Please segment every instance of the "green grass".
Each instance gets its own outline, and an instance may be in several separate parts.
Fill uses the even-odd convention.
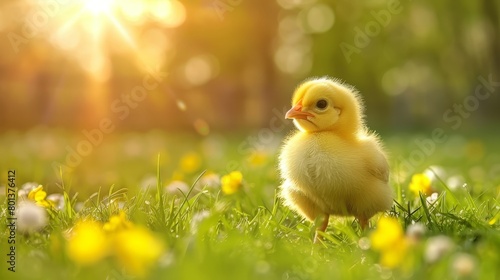
[[[17,234],[17,261],[15,273],[9,272],[2,257],[0,279],[132,279],[110,258],[89,267],[81,267],[71,261],[65,253],[65,233],[79,218],[88,217],[105,222],[122,207],[132,222],[149,227],[166,245],[166,251],[147,277],[153,279],[463,279],[500,279],[500,222],[488,224],[500,211],[499,195],[500,191],[499,153],[494,135],[487,138],[460,136],[459,141],[443,144],[414,171],[421,172],[429,166],[440,166],[445,172],[432,185],[440,195],[431,206],[424,196],[416,197],[407,190],[411,175],[397,171],[396,155],[406,157],[415,147],[411,144],[414,136],[382,135],[392,159],[393,173],[391,184],[398,195],[392,208],[386,214],[397,218],[405,231],[412,223],[419,222],[427,227],[423,239],[411,247],[403,266],[393,269],[379,267],[379,254],[371,249],[363,250],[358,245],[360,238],[371,235],[378,217],[372,219],[370,229],[363,233],[353,218],[333,218],[322,243],[313,245],[314,227],[283,206],[276,195],[280,181],[275,164],[281,135],[277,135],[271,144],[263,145],[264,160],[257,165],[249,161],[251,151],[237,151],[245,137],[212,136],[202,139],[192,135],[168,134],[157,131],[142,133],[117,133],[109,136],[73,170],[58,172],[52,168],[52,161],[64,161],[66,145],[76,145],[81,136],[53,129],[38,128],[24,133],[11,132],[0,135],[2,158],[0,167],[2,184],[7,183],[7,170],[16,169],[17,186],[33,181],[42,184],[49,193],[63,193],[66,202],[64,210],[51,212],[49,224],[40,232],[32,234]],[[242,171],[244,180],[242,189],[234,195],[225,195],[216,187],[195,184],[204,171],[224,175],[234,169]],[[163,190],[180,168],[181,157],[191,151],[199,155],[201,163],[189,172],[183,172],[182,180],[191,186],[189,191],[175,196]],[[453,248],[435,263],[426,262],[425,252],[430,237],[446,235],[454,242]],[[459,276],[454,266],[455,258],[462,253],[469,254],[475,261],[474,271],[468,276]],[[447,184],[449,177],[462,176],[466,186],[455,189]],[[1,234],[1,255],[5,256],[8,248],[6,242],[8,233],[5,229]],[[4,223],[6,216],[6,207],[1,207],[0,220]],[[143,179],[150,177],[150,184],[143,189]],[[5,197],[0,196],[0,204],[5,205]]]

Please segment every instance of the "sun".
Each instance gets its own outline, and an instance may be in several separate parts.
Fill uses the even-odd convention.
[[[84,8],[90,13],[94,15],[104,14],[108,14],[111,13],[115,6],[115,1],[113,0],[86,0],[84,3]]]
[[[133,62],[138,68],[145,71],[162,66],[166,58],[161,48],[166,48],[168,35],[167,31],[180,26],[186,19],[186,7],[178,0],[55,0],[19,0],[13,2],[24,2],[26,7],[34,11],[29,19],[40,38],[44,38],[87,73],[91,79],[102,83],[108,80],[111,74],[112,64],[111,57],[121,57]]]

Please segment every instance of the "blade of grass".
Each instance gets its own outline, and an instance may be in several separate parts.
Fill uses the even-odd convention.
[[[161,186],[161,181],[160,166],[161,154],[158,154],[157,161],[157,191],[156,198],[160,214],[160,223],[165,226],[166,222],[165,211],[163,197]]]
[[[423,194],[421,192],[420,195],[419,195],[422,208],[427,218],[429,225],[429,226],[431,229],[435,229],[435,222],[427,206],[427,202]]]
[[[449,194],[448,198],[450,199],[452,203],[456,204],[458,203],[458,199],[457,198],[451,190],[443,180],[438,175],[431,167],[430,169],[433,174],[434,174],[435,178],[437,178],[441,184]]]
[[[194,182],[190,188],[188,192],[184,197],[184,199],[179,207],[177,212],[176,213],[173,217],[172,219],[175,220],[180,213],[183,207],[187,202],[188,204],[188,198],[189,196],[192,192],[197,183],[205,173],[206,171],[205,169],[197,178]]]

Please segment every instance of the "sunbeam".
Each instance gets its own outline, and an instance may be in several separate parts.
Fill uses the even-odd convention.
[[[84,7],[88,12],[89,12],[95,15],[103,14],[107,14],[111,13],[114,8],[117,7],[114,5],[116,5],[114,0],[85,0],[83,1]]]
[[[106,67],[88,67],[94,61],[101,61],[115,52],[128,56],[131,61],[135,61],[140,68],[155,68],[162,64],[163,56],[153,59],[144,59],[152,56],[146,52],[154,47],[149,48],[148,45],[155,44],[155,41],[141,41],[145,26],[151,24],[165,26],[165,22],[175,21],[176,27],[184,21],[185,7],[177,0],[166,0],[161,2],[132,0],[123,1],[111,0],[75,0],[63,5],[56,2],[51,4],[34,0],[26,0],[22,2],[32,15],[43,14],[45,22],[37,30],[39,37],[49,38],[52,44],[61,50],[67,56],[75,59],[91,78],[95,78],[101,75],[100,81],[106,81],[106,75],[99,73],[98,69],[102,69]]]
[[[133,50],[137,50],[137,47],[135,42],[127,31],[123,26],[113,15],[109,14],[108,13],[108,18],[112,24],[121,35],[124,40],[129,44],[129,46],[133,48]]]

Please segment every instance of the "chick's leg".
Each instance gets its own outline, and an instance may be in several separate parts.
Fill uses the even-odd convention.
[[[330,215],[325,213],[316,220],[317,224],[316,232],[314,240],[314,244],[315,243],[319,242],[319,240],[322,240],[322,236],[317,233],[320,232],[325,232],[329,222],[329,217]],[[320,223],[318,226],[318,222]]]
[[[364,231],[369,225],[369,219],[364,217],[358,217],[358,220],[362,231]]]
[[[316,233],[314,239],[314,243],[317,243],[320,239],[322,237],[317,234],[317,231],[325,231],[328,225],[329,215],[324,213],[314,201],[309,198],[306,194],[299,189],[293,187],[289,185],[283,185],[282,188],[281,195],[284,199],[285,204],[296,211],[301,215],[309,220],[314,222],[316,226]]]

